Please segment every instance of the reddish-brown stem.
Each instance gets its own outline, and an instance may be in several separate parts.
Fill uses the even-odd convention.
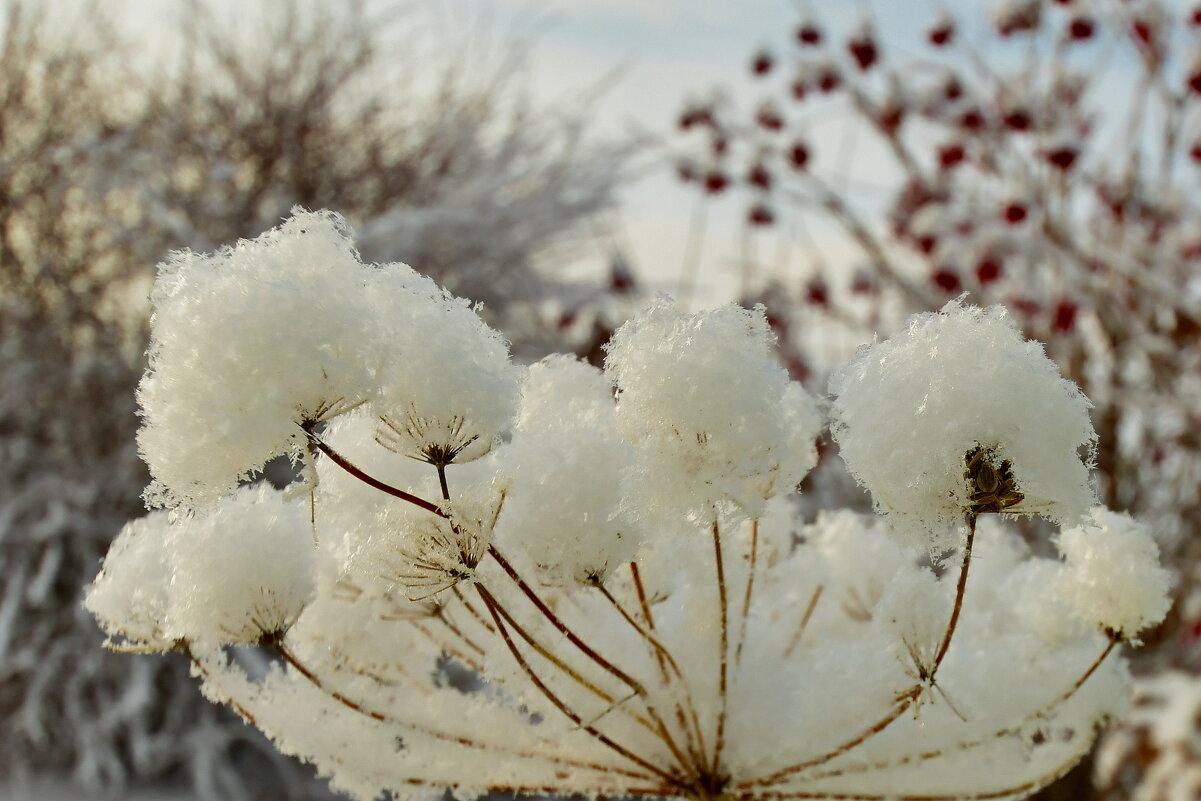
[[[813,615],[824,590],[824,585],[819,585],[814,592],[809,601],[800,623],[784,652],[785,657],[790,656],[800,642],[806,629]]]
[[[597,581],[592,585],[597,588],[615,609],[639,634],[652,648],[663,669],[664,684],[669,684],[669,678],[664,665],[669,664],[683,691],[693,720],[699,729],[699,719],[692,702],[683,672],[669,650],[631,615],[611,592],[601,582]],[[677,704],[677,717],[683,730],[688,736],[690,747],[695,744],[687,725],[683,709]],[[682,757],[672,738],[672,749],[686,769],[690,763]],[[670,735],[664,726],[664,735],[670,739]]]
[[[325,443],[315,435],[310,432],[306,432],[314,446],[346,472],[368,485],[394,497],[404,500],[443,518],[449,519],[449,515],[437,505],[431,502],[386,483],[370,475],[363,471]]]
[[[549,607],[494,546],[490,544],[488,552],[520,590],[538,610],[549,623],[576,647],[603,669],[622,681],[640,696],[645,697],[646,691],[642,684],[597,652],[574,633]]]
[[[747,630],[754,586],[757,562],[759,531],[759,520],[752,521],[751,546],[749,557],[749,572],[743,600],[741,615],[742,624],[739,633],[739,637],[735,652],[734,662],[736,666],[740,664],[743,649],[747,635]]]
[[[963,551],[963,556],[951,616],[930,671],[929,677],[932,682],[949,649],[955,632],[962,608],[972,555],[972,551],[976,529],[977,515],[973,512],[968,512],[966,516],[968,531]]]
[[[616,742],[590,724],[585,723],[580,716],[569,707],[549,688],[533,670],[509,634],[495,601],[486,588],[476,583],[476,588],[482,600],[492,617],[495,625],[511,654],[527,677],[548,701],[577,726],[591,735],[599,742],[621,756],[647,770],[671,784],[686,790],[687,785],[678,777],[674,776]]]
[[[689,736],[690,746],[697,758],[697,764],[700,764],[701,755],[706,754],[706,745],[704,735],[695,706],[685,680],[681,677],[681,681],[691,717],[691,726],[689,726],[683,707],[677,703],[676,712],[679,725]],[[632,579],[642,613],[649,631],[655,631],[655,623],[642,580],[640,570],[634,561],[629,564]],[[664,683],[668,680],[667,667],[662,655],[656,650],[656,655]]]
[[[728,600],[719,525],[715,520],[712,526],[712,532],[719,604],[720,628],[719,681],[719,706],[712,766],[712,775],[717,776],[724,747],[726,720],[728,713],[728,664],[729,642]]]
[[[284,645],[278,643],[274,648],[286,662],[311,684],[330,698],[348,709],[377,721],[416,731],[436,739],[477,750],[500,750],[522,758],[545,759],[552,763],[584,769],[615,773],[639,779],[649,779],[647,775],[617,767],[571,759],[554,755],[508,749],[501,746],[472,739],[463,735],[451,734],[398,719],[368,708],[351,698],[325,685],[323,681]]]

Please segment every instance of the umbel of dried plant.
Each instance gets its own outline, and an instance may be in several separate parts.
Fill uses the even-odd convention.
[[[159,267],[149,367],[138,392],[144,418],[138,444],[154,478],[145,498],[160,509],[124,529],[85,601],[117,650],[185,650],[208,698],[228,705],[356,798],[474,796],[492,792],[747,799],[974,799],[1023,797],[1062,774],[1087,751],[1097,730],[1125,707],[1127,672],[1119,647],[1166,614],[1167,578],[1148,533],[1132,519],[1095,507],[1085,460],[1094,440],[1085,398],[999,308],[977,309],[956,300],[861,353],[832,379],[832,432],[851,471],[874,496],[880,517],[834,511],[800,527],[789,497],[816,460],[818,405],[772,361],[772,338],[762,311],[729,306],[690,315],[663,298],[614,334],[603,371],[560,355],[522,369],[471,307],[400,264],[363,265],[335,214],[298,212],[278,229],[212,254],[179,253]],[[1060,560],[1032,558],[1004,517],[1039,513],[1060,525]],[[281,454],[303,464],[300,481],[283,491],[238,485]],[[249,675],[231,655],[237,647],[261,648],[275,657],[265,675]]]

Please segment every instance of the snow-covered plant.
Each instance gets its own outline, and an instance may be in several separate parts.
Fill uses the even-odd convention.
[[[1096,508],[1086,479],[1093,439],[1086,400],[1000,308],[977,309],[956,301],[863,351],[831,381],[834,434],[849,466],[873,495],[881,517],[834,510],[803,526],[791,498],[814,461],[822,422],[816,403],[775,364],[765,312],[729,306],[691,315],[664,298],[616,332],[603,371],[562,355],[520,369],[473,309],[400,264],[362,264],[337,216],[300,212],[276,230],[209,255],[177,254],[159,269],[149,368],[142,384],[142,450],[154,480],[147,499],[167,508],[126,526],[86,599],[115,649],[186,651],[208,697],[231,707],[355,797],[470,797],[497,792],[731,799],[994,799],[1023,797],[1066,771],[1088,750],[1099,727],[1125,709],[1127,670],[1118,648],[1165,615],[1168,582],[1148,533],[1131,519]],[[1005,519],[1039,513],[1061,525],[1062,560],[1033,557]],[[306,465],[286,491],[236,486],[279,453]],[[274,657],[265,675],[248,673],[232,653],[249,643]],[[250,332],[240,320],[271,320]]]

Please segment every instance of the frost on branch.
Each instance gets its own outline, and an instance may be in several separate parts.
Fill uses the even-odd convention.
[[[1040,514],[1060,523],[1076,522],[1095,502],[1082,452],[1089,457],[1096,439],[1088,414],[1091,404],[1045,355],[1039,342],[1025,341],[1003,307],[970,307],[957,300],[949,302],[940,312],[912,315],[901,334],[860,350],[855,359],[831,377],[832,431],[850,471],[872,494],[877,510],[923,526],[937,536],[981,503],[1008,514]]]
[[[285,253],[297,274],[348,273],[346,307],[297,334],[322,340],[316,354],[293,350],[292,339],[218,353],[216,335],[190,350],[179,337],[205,329],[171,314],[157,318],[144,439],[163,438],[156,478],[178,499],[204,509],[157,513],[126,527],[86,600],[117,648],[187,651],[207,698],[227,704],[354,797],[414,799],[499,793],[781,801],[800,799],[936,801],[1021,798],[1062,775],[1090,748],[1097,729],[1125,709],[1127,669],[1118,647],[1165,614],[1167,582],[1150,541],[1132,520],[1102,511],[1058,539],[1065,560],[1035,558],[1004,517],[1028,511],[1070,521],[1092,502],[1078,448],[1092,443],[1086,402],[1032,343],[1023,342],[1000,310],[948,305],[940,314],[915,317],[901,335],[864,351],[834,380],[836,433],[846,458],[887,516],[828,511],[806,526],[798,517],[794,489],[815,460],[816,404],[771,361],[771,338],[762,311],[729,306],[690,315],[663,299],[617,332],[604,371],[559,355],[520,370],[472,309],[400,266],[361,266],[333,217],[304,215],[235,250],[166,270],[155,298],[173,311],[172,288],[251,264],[281,265]],[[299,449],[308,466],[308,493],[229,487],[260,460],[280,449]],[[965,522],[957,562],[940,571],[896,541],[896,527],[918,521],[925,529]],[[211,474],[196,485],[166,443],[204,434],[219,426]],[[338,303],[279,280],[294,309]],[[243,273],[251,286],[225,300],[270,304],[273,294]],[[266,672],[248,672],[237,648],[269,651]],[[326,249],[305,247],[309,224],[325,224]],[[329,325],[353,307],[361,317],[353,330]],[[231,368],[201,387],[208,359]],[[167,377],[199,394],[176,398]],[[220,316],[198,293],[196,314]]]

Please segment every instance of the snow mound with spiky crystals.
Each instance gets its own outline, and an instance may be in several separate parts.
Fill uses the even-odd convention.
[[[1066,602],[1078,618],[1092,625],[1107,629],[1126,639],[1133,638],[1137,633],[1162,621],[1170,606],[1168,594],[1172,576],[1159,565],[1159,549],[1145,527],[1129,516],[1097,507],[1081,525],[1063,530],[1057,538],[1057,544],[1065,560],[1065,569],[1060,583]]]
[[[751,311],[732,305],[693,314],[684,312],[668,299],[662,299],[618,330],[607,347],[605,370],[618,388],[617,420],[626,439],[636,447],[638,464],[630,477],[630,488],[639,505],[652,514],[659,507],[668,514],[683,510],[709,519],[715,515],[715,506],[731,504],[746,515],[759,516],[767,499],[792,490],[816,462],[816,440],[822,425],[815,404],[772,358],[773,337],[761,306]]]
[[[179,515],[161,511],[127,525],[116,540],[86,597],[85,606],[98,618],[112,641],[136,649],[162,650],[178,643],[216,644],[257,642],[261,637],[288,629],[312,598],[315,588],[316,551],[306,502],[289,498],[267,486],[242,489],[220,501],[204,516]]]
[[[274,457],[307,458],[308,444],[304,430],[366,402],[381,420],[381,437],[401,452],[425,458],[471,459],[489,450],[516,410],[517,376],[508,358],[507,344],[481,321],[467,302],[452,297],[403,264],[365,265],[359,259],[344,221],[333,213],[295,211],[290,220],[257,238],[208,254],[180,251],[161,264],[152,297],[153,313],[148,369],[138,391],[143,422],[138,445],[154,479],[145,496],[152,506],[204,507],[224,495]]]
[[[967,454],[982,448],[997,469],[1008,460],[1021,501],[1005,509],[1009,514],[1038,513],[1060,523],[1072,523],[1084,516],[1096,500],[1089,483],[1089,458],[1096,439],[1088,414],[1091,404],[1072,382],[1062,377],[1039,343],[1025,340],[1003,307],[978,308],[954,299],[936,313],[917,314],[908,319],[901,333],[865,348],[830,378],[832,432],[845,462],[856,479],[871,492],[877,509],[936,536],[961,519],[974,501],[965,473]]]

